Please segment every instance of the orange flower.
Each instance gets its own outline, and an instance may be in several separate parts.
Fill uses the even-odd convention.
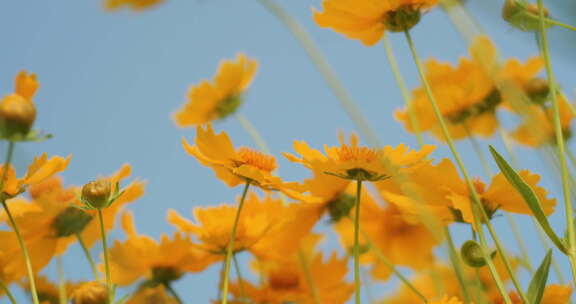
[[[323,12],[314,10],[314,19],[317,24],[322,27],[328,27],[339,33],[344,35],[350,39],[359,40],[366,46],[371,46],[377,43],[384,34],[385,31],[391,31],[395,32],[402,31],[409,29],[420,21],[421,12],[428,10],[437,4],[439,0],[401,0],[383,1],[361,0],[322,0]]]
[[[59,287],[54,283],[50,281],[44,276],[41,275],[36,277],[35,282],[39,300],[43,304],[59,304]],[[65,286],[66,292],[69,296],[81,283],[65,282]],[[23,282],[19,285],[29,293],[30,289],[28,282]]]
[[[2,183],[2,193],[6,198],[11,198],[25,191],[27,186],[36,184],[44,180],[57,173],[64,171],[70,162],[71,156],[64,158],[59,156],[55,156],[49,159],[47,157],[46,153],[44,153],[39,157],[35,157],[32,163],[29,165],[28,170],[24,177],[20,178],[16,178],[16,173],[12,166],[8,166],[4,174],[5,166],[0,166],[0,172],[5,177]]]
[[[343,304],[348,300],[353,293],[353,285],[346,281],[347,271],[347,258],[338,258],[334,252],[327,261],[323,258],[323,254],[314,250],[315,245],[319,239],[316,235],[310,235],[303,241],[304,247],[300,257],[298,253],[286,254],[282,260],[257,260],[257,267],[263,279],[258,287],[246,281],[236,282],[231,285],[232,294],[238,299],[242,297],[240,283],[244,288],[244,296],[256,303],[282,304],[289,302],[308,304],[315,303],[308,279],[302,267],[302,256],[308,265],[309,271],[318,295],[320,303]]]
[[[341,147],[331,147],[325,146],[326,156],[317,150],[310,148],[304,141],[300,142],[294,141],[294,149],[302,157],[300,158],[289,153],[283,153],[289,160],[300,163],[310,169],[339,177],[345,179],[375,181],[384,179],[390,177],[395,169],[403,169],[415,166],[426,162],[425,158],[436,148],[431,145],[426,145],[419,151],[410,151],[408,147],[403,145],[399,145],[395,148],[389,146],[379,149],[374,149],[366,147],[360,147],[358,144],[359,140],[356,135],[352,135],[350,141],[350,145],[345,144],[342,136],[340,139]]]
[[[175,123],[180,127],[185,127],[196,126],[216,120],[223,119],[235,112],[242,103],[242,94],[247,90],[253,79],[257,68],[257,61],[248,58],[243,54],[239,53],[236,57],[236,61],[228,60],[224,60],[221,62],[213,84],[205,80],[198,85],[191,88],[188,95],[188,100],[181,109],[174,114]]]
[[[458,297],[454,297],[448,298],[449,297],[445,297],[438,301],[429,302],[431,303],[429,304],[462,304],[464,303],[457,298]]]
[[[80,205],[73,193],[80,193],[78,188],[63,189],[60,178],[54,177],[32,186],[29,190],[32,201],[17,197],[9,202],[12,207],[15,220],[26,242],[35,271],[39,271],[48,264],[53,256],[63,254],[71,244],[77,241],[76,234],[80,234],[87,246],[91,247],[101,238],[98,221],[94,220],[96,211],[84,211],[72,205]],[[26,273],[26,268],[15,235],[12,231],[0,231],[0,252],[4,252],[8,263],[4,271],[10,277],[22,278]],[[114,228],[116,215],[123,206],[139,198],[144,193],[144,183],[137,181],[132,183],[125,187],[125,191],[114,204],[107,208],[102,210],[105,223],[105,230],[109,231]],[[110,178],[113,182],[124,180],[130,173],[131,169],[129,165],[124,165],[119,171]]]
[[[164,2],[164,0],[105,0],[104,5],[105,8],[111,11],[115,11],[121,9],[122,7],[126,7],[134,11],[142,11],[158,5]]]
[[[255,193],[250,193],[245,201],[238,227],[233,250],[237,252],[247,250],[261,258],[267,257],[279,258],[298,249],[298,245],[301,238],[308,233],[319,217],[318,210],[302,204],[285,204],[282,200],[267,196],[263,199],[259,198]],[[229,242],[234,218],[238,205],[220,205],[211,207],[198,207],[193,210],[195,222],[188,221],[172,209],[168,211],[168,221],[181,231],[190,233],[200,241],[199,247],[217,257],[223,259]]]
[[[574,289],[568,285],[551,284],[545,287],[544,293],[540,302],[542,304],[565,304],[570,303],[571,296]],[[514,304],[520,304],[523,302],[515,290],[509,293],[511,299]],[[506,302],[499,295],[495,301],[494,299],[494,304],[502,304]]]
[[[132,214],[124,213],[122,219],[122,226],[129,238],[123,242],[116,241],[110,251],[110,270],[114,283],[123,286],[129,285],[144,277],[152,284],[164,284],[177,280],[187,272],[198,272],[203,270],[212,263],[208,254],[200,251],[195,247],[190,239],[178,233],[171,239],[166,235],[161,235],[160,243],[145,235],[138,234],[135,227]]]

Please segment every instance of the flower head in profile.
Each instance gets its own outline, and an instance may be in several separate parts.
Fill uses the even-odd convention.
[[[419,151],[410,151],[409,147],[403,145],[399,145],[395,148],[388,146],[379,149],[375,149],[367,147],[359,146],[359,140],[356,135],[352,135],[350,139],[350,144],[346,144],[343,137],[340,138],[341,145],[332,147],[325,146],[324,148],[326,155],[317,150],[311,148],[303,141],[294,143],[294,149],[301,157],[288,153],[283,153],[289,160],[300,163],[310,169],[320,171],[330,175],[350,180],[365,181],[377,181],[390,177],[394,172],[392,171],[408,168],[426,162],[426,157],[436,148],[431,145],[426,145]]]
[[[136,230],[132,214],[124,213],[122,219],[122,226],[128,237],[124,242],[116,241],[110,251],[110,261],[111,273],[114,283],[120,286],[130,285],[139,279],[144,278],[147,285],[153,286],[170,283],[181,278],[185,273],[202,271],[212,263],[208,254],[199,250],[193,244],[190,238],[178,233],[171,238],[163,234],[159,242],[145,235],[139,234]]]
[[[314,19],[319,26],[324,27],[328,27],[341,34],[351,39],[358,40],[367,46],[371,46],[375,44],[379,41],[386,31],[397,32],[408,30],[414,26],[420,21],[421,13],[427,11],[438,3],[438,0],[396,0],[384,1],[362,0],[323,0],[322,4],[323,8],[322,13],[314,9]]]
[[[134,295],[129,299],[127,300],[126,304],[178,304],[177,300],[168,294],[164,285],[158,285],[154,287],[145,287],[138,289]]]
[[[41,275],[36,277],[35,283],[36,285],[36,289],[40,303],[45,304],[60,304],[59,289],[57,284],[49,280],[44,276]],[[65,282],[65,288],[67,295],[72,294],[75,289],[83,283],[79,283]],[[30,286],[28,282],[21,282],[21,286],[26,292],[30,292]]]
[[[6,166],[0,166],[0,174],[5,177],[2,182],[2,195],[6,198],[11,198],[25,191],[28,186],[36,184],[60,172],[64,171],[70,162],[71,156],[65,158],[58,156],[53,156],[52,158],[48,159],[46,152],[39,157],[35,157],[32,163],[30,164],[26,173],[22,178],[17,178],[16,172],[12,166],[4,167]]]
[[[71,296],[72,304],[106,304],[108,295],[107,287],[103,283],[96,281],[91,281],[80,285],[75,289]]]
[[[190,88],[187,102],[174,115],[175,122],[180,127],[185,127],[196,126],[216,120],[223,119],[236,112],[243,101],[243,94],[251,84],[257,68],[257,61],[249,58],[241,53],[237,55],[235,60],[223,60],[220,64],[218,71],[214,78],[213,83],[205,80]]]
[[[6,96],[0,100],[0,135],[4,138],[17,139],[21,139],[29,133],[36,118],[36,108],[32,100],[35,93],[39,86],[35,73],[29,74],[25,71],[21,71],[15,78],[15,86],[14,93]]]
[[[160,4],[166,0],[105,0],[104,5],[105,9],[112,11],[116,11],[124,7],[130,9],[134,11],[142,11],[151,8]]]

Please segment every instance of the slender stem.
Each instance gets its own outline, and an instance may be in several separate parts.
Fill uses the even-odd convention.
[[[240,297],[242,303],[246,300],[246,296],[243,278],[236,254],[233,254],[232,258],[236,273],[238,282],[240,289]]]
[[[39,304],[39,301],[37,293],[34,272],[28,250],[24,240],[21,234],[17,224],[13,217],[5,199],[2,199],[2,204],[4,208],[9,219],[11,225],[17,237],[25,262],[30,287],[30,291],[32,298],[34,304]],[[9,141],[7,154],[5,162],[3,166],[2,178],[0,181],[1,186],[0,189],[3,189],[4,180],[6,179],[6,176],[13,157],[15,144],[13,141]]]
[[[95,280],[99,280],[99,273],[97,269],[96,265],[92,257],[89,249],[86,245],[80,233],[76,233],[76,237],[89,263],[91,269],[95,278]]]
[[[447,225],[444,229],[444,233],[446,237],[447,241],[449,256],[455,272],[459,284],[463,293],[465,303],[472,303],[471,298],[465,278],[463,272],[461,261],[458,254],[450,231]]]
[[[479,234],[482,252],[483,255],[489,267],[492,276],[505,302],[509,304],[511,303],[508,293],[506,291],[501,278],[495,268],[491,259],[488,254],[486,240],[481,226],[476,207],[482,211],[480,200],[467,171],[455,147],[453,140],[450,135],[444,120],[426,77],[424,70],[421,64],[409,31],[405,30],[404,32],[421,79],[423,83],[427,96],[430,102],[437,120],[438,120],[447,143],[465,180],[472,197],[471,207],[474,218],[473,224]],[[481,214],[485,216],[485,211]],[[520,290],[518,294],[522,294]]]
[[[539,9],[539,25],[540,39],[542,48],[541,52],[544,59],[546,71],[548,79],[554,115],[554,124],[556,143],[558,147],[559,157],[561,169],[561,177],[566,217],[567,227],[567,235],[569,252],[568,256],[571,266],[573,278],[576,281],[576,238],[574,224],[573,211],[570,198],[569,173],[566,158],[566,150],[560,118],[559,101],[557,95],[557,88],[554,74],[552,68],[549,51],[549,47],[545,24],[544,9],[543,0],[538,0],[537,2]]]
[[[486,156],[483,152],[475,136],[470,132],[469,132],[467,127],[466,126],[466,131],[468,135],[468,139],[476,154],[479,158],[482,166],[485,173],[489,178],[493,176],[494,175],[492,169],[489,164]]]
[[[241,113],[237,112],[235,115],[237,119],[240,124],[249,134],[257,145],[260,150],[264,153],[269,154],[271,153],[271,151],[266,143],[264,139],[258,131],[246,116]]]
[[[362,280],[364,284],[364,289],[366,292],[366,296],[368,300],[368,302],[372,304],[376,304],[376,301],[373,294],[372,289],[371,275],[368,273],[365,268],[362,272]]]
[[[550,247],[547,236],[543,230],[538,224],[536,220],[532,218],[533,223],[537,230],[538,234],[538,238],[539,238],[543,248],[547,251]],[[554,258],[553,260],[552,258],[552,266],[554,270],[557,279],[560,284],[564,285],[565,283],[565,279],[561,269],[559,265]]]
[[[361,304],[361,288],[360,267],[359,254],[360,250],[359,245],[360,223],[360,208],[362,185],[362,180],[357,180],[356,202],[355,207],[356,207],[354,221],[354,271],[355,293],[355,304]]]
[[[9,299],[12,304],[17,304],[17,303],[13,295],[8,287],[4,281],[0,278],[0,288],[4,291],[6,295]]]
[[[63,266],[62,259],[59,255],[59,257],[57,257],[57,269],[58,281],[59,303],[62,304],[67,304],[67,292]]]
[[[176,291],[172,286],[170,283],[167,282],[163,284],[170,294],[171,294],[178,304],[182,304],[183,302],[179,295]]]
[[[400,89],[407,111],[410,125],[415,134],[416,134],[418,145],[421,146],[423,145],[423,139],[418,120],[416,116],[413,108],[411,102],[411,95],[408,89],[401,73],[398,66],[388,35],[384,35],[382,39],[383,43],[387,56],[388,61],[391,69],[396,80],[397,84]]]
[[[97,209],[101,235],[102,241],[103,251],[105,266],[106,285],[108,293],[108,303],[111,304],[113,303],[112,287],[112,283],[110,270],[108,250],[106,233],[103,218],[102,209]]]
[[[241,197],[235,217],[231,233],[229,242],[227,247],[226,254],[224,270],[223,284],[222,289],[222,296],[221,303],[224,304],[228,303],[228,298],[230,266],[233,253],[234,244],[236,236],[237,228],[240,218],[241,213],[248,190],[251,182],[247,180]]]
[[[300,263],[308,284],[312,295],[313,301],[316,304],[321,304],[321,302],[319,294],[317,289],[315,283],[312,273],[311,273],[308,261],[304,251],[301,248],[298,253]]]
[[[341,105],[360,133],[371,145],[378,146],[379,140],[375,132],[366,121],[368,121],[360,111],[356,104],[335,74],[331,67],[326,61],[316,44],[312,39],[303,26],[298,23],[298,21],[291,16],[280,6],[274,0],[259,0],[257,1],[281,22],[282,22],[303,48],[308,56],[337,98]]]
[[[576,27],[568,24],[563,23],[557,20],[544,17],[544,22],[549,25],[554,25],[568,29],[574,31],[576,31]],[[523,16],[525,16],[532,19],[533,20],[539,20],[540,18],[539,16],[535,16],[530,14],[526,14]]]

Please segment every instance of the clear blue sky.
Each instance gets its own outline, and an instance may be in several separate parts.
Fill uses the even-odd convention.
[[[189,86],[215,74],[219,59],[233,57],[239,50],[260,61],[260,68],[241,110],[253,121],[278,157],[284,177],[290,180],[305,178],[305,171],[283,159],[278,152],[291,150],[293,140],[303,139],[315,146],[336,143],[337,130],[353,131],[353,126],[303,51],[284,27],[255,1],[218,0],[184,1],[169,0],[155,9],[139,13],[127,12],[110,13],[103,11],[100,1],[40,1],[22,0],[5,2],[0,11],[0,92],[6,94],[12,91],[14,75],[22,69],[37,73],[42,86],[35,99],[38,109],[36,126],[55,134],[55,138],[44,143],[24,144],[18,147],[18,164],[23,165],[34,155],[43,152],[61,155],[73,154],[73,160],[64,175],[66,184],[82,184],[100,174],[110,174],[126,161],[133,165],[134,175],[148,181],[146,196],[129,208],[134,211],[140,231],[154,236],[174,230],[165,221],[165,209],[173,208],[188,216],[194,206],[233,201],[240,190],[228,188],[183,151],[180,141],[182,136],[193,138],[194,131],[178,129],[169,117],[183,102]],[[403,104],[381,45],[369,48],[315,25],[311,18],[311,7],[320,7],[320,1],[277,0],[309,30],[349,91],[385,144],[416,143],[393,118],[391,113]],[[412,31],[421,55],[453,62],[466,53],[467,47],[441,10],[434,10]],[[512,30],[500,17],[500,1],[468,1],[468,5],[499,47],[503,57],[515,56],[524,59],[537,52],[532,34]],[[570,98],[576,83],[574,61],[567,58],[574,52],[562,52],[562,48],[574,44],[576,33],[554,28],[551,35],[555,71]],[[175,285],[188,303],[205,303],[216,294],[216,266],[202,274],[189,276]],[[418,85],[417,74],[401,35],[391,34],[401,68],[411,88]],[[67,276],[74,279],[91,278],[79,248],[73,248],[66,256],[65,265]],[[238,145],[255,145],[233,118],[217,125],[218,129],[227,131]],[[538,172],[544,171],[534,152],[522,150],[521,157],[523,166]],[[465,153],[470,169],[478,176],[483,172],[466,142],[458,145]],[[576,20],[566,13],[576,11],[572,2],[564,7],[552,7],[553,15],[565,20]],[[538,261],[543,254],[531,228],[527,228],[532,257]],[[449,157],[447,149],[441,148],[434,153],[436,158]],[[502,219],[497,219],[503,234],[509,236]],[[559,228],[564,218],[556,214]],[[526,217],[518,217],[524,226],[527,222]],[[546,185],[559,188],[549,180]]]

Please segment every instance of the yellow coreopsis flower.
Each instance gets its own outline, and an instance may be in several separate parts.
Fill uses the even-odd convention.
[[[160,243],[145,235],[138,234],[131,213],[124,213],[122,219],[122,227],[129,237],[125,242],[116,241],[110,251],[110,269],[113,282],[121,286],[129,285],[144,277],[151,285],[166,284],[179,279],[187,272],[198,272],[203,270],[211,264],[213,260],[208,254],[197,249],[189,238],[177,232],[172,239],[165,235],[161,235]]]
[[[401,31],[408,30],[420,21],[421,13],[428,10],[437,4],[439,0],[396,0],[384,1],[362,0],[323,0],[323,12],[314,10],[314,19],[319,26],[332,28],[335,31],[351,39],[360,40],[365,46],[371,46],[375,44],[379,41],[386,31],[396,32]]]
[[[5,177],[2,183],[2,194],[6,198],[11,198],[25,191],[26,187],[32,185],[36,184],[44,180],[57,173],[64,171],[70,162],[71,156],[65,158],[58,156],[53,156],[49,160],[45,152],[39,157],[35,157],[32,163],[30,164],[26,173],[23,178],[17,178],[15,170],[12,166],[4,167],[6,166],[0,166],[0,173]]]
[[[83,283],[75,289],[71,296],[72,304],[105,304],[109,301],[107,300],[108,294],[106,285],[96,281],[91,282]]]
[[[180,127],[198,126],[216,120],[222,119],[234,113],[242,103],[242,94],[247,90],[253,79],[257,68],[257,61],[249,58],[241,53],[236,56],[236,61],[228,60],[223,60],[220,64],[218,71],[214,79],[213,84],[205,80],[196,86],[193,86],[188,93],[188,100],[181,109],[174,114],[175,123]]]
[[[286,204],[280,199],[267,196],[262,199],[253,193],[249,193],[246,199],[239,222],[233,250],[235,252],[246,250],[261,258],[268,257],[279,258],[298,249],[299,240],[307,234],[319,218],[319,213],[317,209],[303,204]],[[198,246],[219,259],[223,259],[230,240],[234,219],[238,205],[220,205],[211,207],[198,207],[193,210],[195,222],[187,220],[172,209],[168,213],[168,221],[177,227],[181,231],[192,234],[200,242]]]
[[[544,293],[540,302],[542,304],[569,304],[573,290],[572,286],[566,285],[552,284],[545,287]],[[513,304],[521,304],[523,303],[520,297],[516,291],[510,291],[509,295],[511,300]],[[505,302],[500,295],[495,295],[492,303],[497,304],[504,304]]]
[[[105,0],[104,5],[105,8],[111,11],[115,11],[125,7],[135,11],[142,11],[151,8],[160,4],[166,0]]]
[[[340,138],[341,146],[337,147],[324,147],[326,155],[324,155],[319,151],[311,148],[303,141],[294,143],[294,150],[302,157],[300,158],[289,153],[283,153],[287,158],[292,161],[301,163],[308,168],[345,179],[361,181],[378,181],[389,177],[394,173],[393,170],[404,169],[426,162],[426,157],[436,148],[431,145],[426,145],[419,151],[411,150],[406,145],[399,145],[395,148],[389,146],[379,149],[375,149],[359,146],[359,140],[357,136],[353,134],[350,139],[350,144],[345,143],[343,137]]]
[[[36,277],[35,282],[39,300],[43,304],[60,304],[59,292],[59,288],[56,283],[50,281],[44,276],[41,275]],[[66,281],[65,284],[66,293],[69,295],[73,293],[73,292],[81,283],[74,283]],[[21,285],[27,292],[30,292],[30,287],[28,282],[22,282]]]
[[[163,285],[159,285],[154,287],[148,287],[140,288],[131,298],[127,300],[126,304],[178,304],[178,301],[166,293],[166,289]]]

